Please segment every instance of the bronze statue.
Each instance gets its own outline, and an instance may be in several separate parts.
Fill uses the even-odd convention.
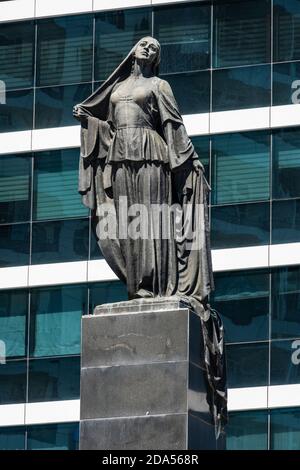
[[[123,61],[104,83],[89,97],[74,108],[73,114],[81,123],[81,147],[79,189],[84,204],[92,210],[97,224],[97,233],[101,250],[110,267],[127,286],[129,299],[175,295],[188,301],[200,316],[203,330],[208,381],[211,389],[211,406],[217,428],[226,421],[226,382],[225,375],[223,327],[217,313],[210,308],[208,300],[213,284],[209,232],[207,197],[210,189],[204,175],[204,169],[187,134],[172,91],[168,83],[158,77],[160,57],[160,43],[152,37],[145,37],[138,42]],[[127,227],[134,221],[132,209],[138,204],[145,217],[139,216],[139,229],[143,234],[139,236],[128,236]],[[172,213],[157,212],[157,207],[174,207]],[[107,236],[107,232],[113,225],[115,236]],[[103,223],[108,212],[111,217],[108,224]],[[126,200],[126,209],[121,203]],[[197,245],[191,242],[197,238]]]

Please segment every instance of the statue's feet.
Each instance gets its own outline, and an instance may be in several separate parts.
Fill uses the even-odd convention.
[[[137,293],[135,294],[134,298],[152,298],[154,297],[153,293],[145,289],[139,289]]]

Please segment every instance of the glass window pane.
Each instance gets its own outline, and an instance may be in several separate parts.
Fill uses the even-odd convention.
[[[13,290],[15,291],[7,290],[8,291],[2,290],[0,293],[0,339],[5,343],[5,356],[10,358],[13,357],[21,357],[26,355],[27,320],[28,304],[28,292],[24,290]],[[2,355],[0,352],[0,358]]]
[[[49,87],[36,89],[35,110],[35,128],[37,129],[76,125],[76,121],[73,116],[72,109],[75,104],[82,102],[85,98],[91,94],[92,90],[91,84],[84,84],[80,85],[72,85],[61,87]]]
[[[283,409],[271,410],[270,414],[271,418],[270,425],[270,448],[273,450],[299,450],[300,434],[300,408],[290,408],[288,409]]]
[[[30,22],[21,22],[1,24],[0,41],[0,75],[1,79],[5,84],[7,89],[14,89],[31,87],[33,83],[34,53],[34,43],[35,37],[34,24],[31,20]]]
[[[217,3],[214,8],[214,66],[218,67],[262,63],[270,61],[270,38],[271,22],[270,18],[271,12],[270,0],[251,0],[240,2],[234,0]]]
[[[6,225],[0,226],[0,267],[16,266],[27,265],[29,264],[29,235],[30,229],[29,224],[16,224],[12,225]]]
[[[270,211],[268,203],[232,205],[219,207],[212,207],[212,226],[211,235],[213,248],[229,248],[246,246],[263,245],[269,244],[270,232]]]
[[[271,369],[270,384],[273,385],[296,384],[300,383],[300,339],[293,340],[271,341]]]
[[[281,198],[300,197],[300,160],[299,156],[300,140],[300,128],[293,128],[291,129],[286,129],[274,132],[273,139],[273,198]]]
[[[267,411],[248,411],[246,412],[234,412],[230,413],[228,423],[226,427],[226,450],[267,450],[268,446],[268,415]]]
[[[0,104],[0,132],[9,132],[16,131],[31,130],[33,126],[33,90],[29,89],[26,90],[10,91],[6,93],[6,99],[4,104]]]
[[[225,134],[213,137],[212,142],[212,169],[213,187],[212,200],[214,204],[249,201],[269,199],[269,178],[270,156],[270,138],[268,134],[264,132],[248,132],[244,133]]]
[[[259,386],[266,386],[268,382],[268,367],[269,345],[268,343],[252,343],[248,344],[241,344],[228,346],[226,347],[227,357],[227,368],[228,382],[227,384],[229,388],[254,387]]]
[[[25,450],[25,426],[21,426],[17,427],[13,426],[11,427],[0,427],[0,450]]]
[[[296,242],[300,241],[300,199],[296,200],[280,201],[274,201],[272,205],[272,243],[276,244],[279,243],[289,243]]]
[[[90,306],[89,313],[92,314],[94,308],[98,305],[128,300],[127,289],[125,285],[119,281],[114,281],[112,282],[102,282],[95,284],[90,284]]]
[[[77,189],[79,152],[77,148],[71,149],[41,152],[34,154],[34,198],[33,219],[40,220],[52,219],[83,216],[88,215],[88,209],[82,204],[81,199]]]
[[[35,402],[50,401],[74,399],[78,399],[80,394],[80,356],[76,357],[72,357],[47,359],[32,359],[29,363],[29,402]]]
[[[300,82],[299,78],[300,74],[300,65],[299,61],[294,63],[273,64],[273,95],[272,104],[276,106],[280,105],[293,104],[298,104],[300,101]]]
[[[300,318],[299,314],[300,310],[300,267],[287,267],[275,270],[272,274],[272,338],[300,337]]]
[[[37,56],[37,85],[41,86],[46,85],[56,85],[72,83],[87,82],[92,81],[92,47],[93,25],[92,15],[80,15],[73,16],[50,18],[38,21]]]
[[[154,37],[158,39],[161,45],[161,73],[166,73],[190,71],[209,68],[210,64],[210,37],[211,9],[210,5],[192,4],[185,5],[160,7],[154,10]]]
[[[9,361],[4,364],[0,364],[0,404],[25,403],[26,399],[26,389],[27,361]]]
[[[17,156],[13,155],[1,156],[0,159],[0,223],[27,221],[30,217],[30,188],[31,166],[31,155],[25,154],[21,154]]]
[[[92,260],[99,259],[103,259],[103,255],[99,245],[98,244],[98,239],[96,233],[96,225],[97,225],[94,219],[92,218],[90,222],[91,222],[90,237],[90,259]]]
[[[76,285],[76,286],[51,287],[36,289],[32,290],[31,301],[30,340],[30,355],[35,357],[44,356],[55,356],[71,354],[80,354],[81,324],[81,316],[87,313],[86,297],[87,291],[85,286]]]
[[[274,4],[274,61],[284,61],[298,59],[300,58],[300,4],[299,0],[273,0]]]
[[[210,170],[209,166],[210,162],[210,137],[208,136],[192,136],[191,140],[194,146],[196,152],[200,160],[204,167],[205,171],[205,176],[208,182],[209,182],[210,178]]]
[[[87,260],[88,256],[88,242],[89,238],[88,219],[81,219],[77,220],[70,220],[39,223],[34,223],[32,229],[32,264],[61,262]]]
[[[205,72],[184,73],[167,75],[162,75],[161,78],[169,82],[180,110],[181,114],[186,114],[207,113],[210,109],[210,72],[203,71]]]
[[[79,423],[65,423],[63,424],[37,425],[28,427],[27,438],[27,450],[78,450],[79,434]]]
[[[271,67],[268,65],[260,66],[242,67],[230,69],[216,70],[212,71],[212,111],[222,111],[236,109],[242,109],[271,106]]]
[[[143,37],[151,35],[151,14],[149,9],[138,8],[140,9],[117,10],[108,12],[100,13],[96,15],[95,46],[95,80],[102,80],[106,79],[125,57],[138,40]]]
[[[215,278],[215,291],[211,301],[214,307],[221,315],[224,325],[226,333],[226,343],[232,342],[259,341],[269,339],[269,273],[265,271],[256,271],[244,271],[220,273],[216,273]]]

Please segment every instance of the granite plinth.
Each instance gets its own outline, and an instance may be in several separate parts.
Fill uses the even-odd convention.
[[[160,450],[211,449],[223,448],[222,439],[216,440],[214,427],[207,398],[207,386],[203,342],[200,319],[187,303],[176,298],[142,299],[105,305],[96,307],[92,316],[83,316],[82,323],[81,407],[80,440],[80,449]]]

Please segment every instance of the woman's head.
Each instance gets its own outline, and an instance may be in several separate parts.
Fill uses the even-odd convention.
[[[160,45],[158,41],[153,37],[147,36],[138,41],[135,47],[133,52],[133,56],[137,61],[142,62],[148,65],[151,65],[154,72],[156,71],[160,62]]]

